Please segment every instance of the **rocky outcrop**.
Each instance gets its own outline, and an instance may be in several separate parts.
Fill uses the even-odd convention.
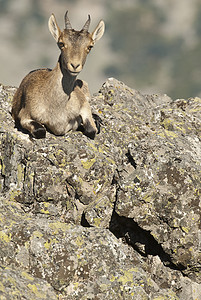
[[[96,299],[201,299],[201,132],[201,98],[174,101],[165,95],[143,95],[114,79],[108,79],[99,92],[92,98],[91,105],[101,124],[101,130],[94,140],[90,140],[80,132],[70,132],[67,136],[57,137],[47,132],[47,139],[36,140],[21,132],[15,127],[9,112],[12,98],[15,88],[0,86],[0,136],[0,189],[1,193],[0,212],[0,295],[9,299]]]

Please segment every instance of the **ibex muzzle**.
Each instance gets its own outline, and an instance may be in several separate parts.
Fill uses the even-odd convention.
[[[93,138],[97,131],[96,125],[93,119],[89,103],[90,95],[87,83],[75,78],[83,68],[88,54],[97,40],[101,38],[104,32],[104,22],[101,20],[93,32],[89,33],[88,31],[90,23],[90,15],[80,31],[73,30],[66,11],[65,18],[65,29],[61,31],[56,21],[54,14],[51,15],[48,23],[50,32],[56,41],[61,51],[57,65],[53,70],[47,69],[42,69],[31,72],[24,78],[13,98],[12,115],[16,122],[20,124],[23,128],[27,130],[36,138],[40,138],[45,137],[47,128],[56,135],[62,135],[66,133],[70,130],[76,130],[81,124],[86,135]]]

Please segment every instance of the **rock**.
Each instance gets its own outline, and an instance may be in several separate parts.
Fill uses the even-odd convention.
[[[96,294],[97,299],[104,299],[107,295],[107,299],[129,299],[137,297],[136,299],[149,299],[147,295],[160,295],[158,286],[142,268],[142,260],[139,254],[134,252],[131,247],[117,240],[115,236],[108,230],[94,227],[87,228],[58,221],[36,216],[33,218],[32,214],[23,212],[18,203],[14,202],[6,201],[2,199],[1,203],[0,217],[4,221],[0,233],[0,250],[1,264],[9,266],[11,274],[15,269],[24,270],[20,273],[27,274],[28,280],[31,276],[31,285],[34,285],[33,279],[41,278],[46,287],[48,281],[54,289],[67,297],[67,299],[83,299],[86,294],[92,300]],[[19,279],[17,275],[16,284],[19,290],[21,289],[21,274]],[[173,294],[165,289],[162,292],[167,296]],[[30,282],[26,283],[29,289]],[[7,276],[4,271],[3,276]],[[3,284],[2,289],[6,289]]]
[[[35,140],[17,130],[9,112],[12,98],[15,88],[0,86],[0,136],[0,189],[1,193],[0,216],[0,261],[2,276],[6,276],[7,268],[17,279],[16,284],[18,291],[26,283],[26,289],[30,281],[25,282],[21,272],[26,272],[37,283],[41,281],[47,287],[45,297],[50,293],[64,299],[87,299],[115,299],[201,299],[201,229],[200,225],[201,209],[201,183],[200,179],[201,165],[201,98],[173,100],[165,95],[143,95],[112,78],[107,80],[100,90],[91,100],[92,111],[101,119],[101,130],[94,140],[90,140],[80,132],[72,132],[62,137],[57,137],[47,132],[47,139]]]
[[[7,267],[0,267],[0,297],[2,300],[13,299],[25,299],[30,300],[41,299],[54,300],[58,299],[56,294],[50,284],[41,279],[37,279],[32,276],[24,271],[16,271]]]

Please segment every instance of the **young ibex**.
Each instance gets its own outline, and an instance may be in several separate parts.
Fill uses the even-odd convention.
[[[89,34],[88,30],[90,23],[90,16],[81,30],[77,31],[73,29],[67,15],[68,10],[65,15],[65,29],[61,32],[53,13],[49,19],[49,29],[57,44],[61,51],[57,65],[53,70],[49,69],[41,69],[30,72],[22,81],[13,98],[12,115],[15,121],[23,128],[29,131],[34,138],[44,138],[46,135],[46,128],[56,135],[63,135],[71,130],[75,130],[81,125],[84,129],[84,133],[92,139],[97,132],[96,125],[92,116],[91,109],[89,103],[90,95],[87,83],[81,80],[75,79],[83,68],[87,55],[95,44],[103,35],[105,26],[103,21],[101,20],[93,32]]]

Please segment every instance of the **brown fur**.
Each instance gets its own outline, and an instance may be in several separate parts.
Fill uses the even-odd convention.
[[[49,28],[61,51],[57,65],[53,70],[47,69],[39,69],[28,74],[22,81],[13,98],[12,115],[15,121],[20,123],[21,127],[27,130],[36,138],[45,137],[46,132],[45,127],[56,135],[63,135],[70,130],[76,130],[82,124],[86,135],[93,138],[97,130],[95,123],[93,119],[89,103],[90,95],[87,83],[76,78],[79,73],[82,69],[86,60],[87,55],[97,40],[101,38],[104,32],[104,24],[101,20],[93,33],[89,33],[86,29],[90,21],[90,17],[81,31],[76,31],[69,27],[69,21],[66,13],[65,17],[66,27],[62,33],[58,26],[54,15],[51,15],[49,22]]]

